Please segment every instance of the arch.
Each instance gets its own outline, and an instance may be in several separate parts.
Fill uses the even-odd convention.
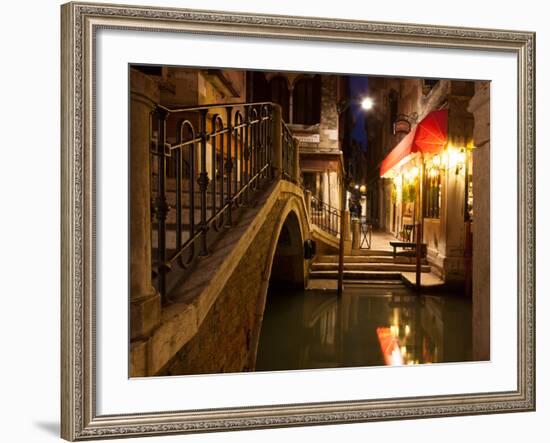
[[[286,78],[282,76],[275,76],[270,80],[269,84],[271,97],[271,101],[280,105],[282,110],[282,117],[284,121],[288,122],[289,120],[290,96],[289,91],[288,82]]]
[[[281,227],[272,262],[269,283],[269,287],[276,287],[298,289],[305,289],[304,259],[303,250],[303,238],[297,214],[293,211],[290,211]]]
[[[311,125],[320,123],[321,97],[321,79],[319,75],[312,76],[314,77],[306,76],[301,77],[294,83],[293,94],[293,117],[292,122],[295,124]]]
[[[270,101],[271,95],[269,89],[269,83],[264,72],[258,71],[252,71],[248,77],[248,81],[249,85],[251,101],[256,102],[263,102]]]
[[[249,355],[249,362],[248,367],[254,370],[255,366],[261,328],[265,309],[268,290],[271,284],[278,277],[272,276],[273,267],[276,257],[277,249],[283,228],[288,221],[286,227],[291,230],[291,243],[294,248],[298,245],[297,236],[297,228],[299,229],[301,266],[297,265],[302,269],[303,276],[303,280],[299,280],[299,286],[305,287],[307,283],[306,271],[307,267],[306,261],[303,257],[303,241],[311,237],[310,226],[306,208],[301,190],[288,192],[291,194],[286,203],[278,214],[279,223],[277,223],[274,229],[270,244],[270,252],[265,265],[263,280],[259,293],[256,315],[251,340],[251,351]],[[296,188],[294,185],[287,183],[290,188]]]
[[[278,218],[279,221],[274,229],[270,244],[270,255],[267,260],[263,274],[264,288],[262,288],[262,296],[263,300],[261,304],[262,313],[265,302],[265,298],[269,284],[271,280],[271,275],[273,268],[273,263],[281,232],[284,225],[290,217],[296,221],[300,231],[302,252],[303,252],[303,242],[307,239],[311,238],[311,233],[310,224],[303,194],[301,189],[290,183],[283,183],[293,190],[286,191],[290,196],[279,213]],[[306,268],[304,262],[304,287],[307,282],[306,277]],[[292,221],[293,227],[297,226]],[[294,189],[300,189],[296,192]]]

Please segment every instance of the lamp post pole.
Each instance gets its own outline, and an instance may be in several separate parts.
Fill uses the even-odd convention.
[[[344,223],[346,200],[346,191],[349,185],[350,179],[346,171],[344,171],[344,177],[342,181],[341,197],[340,222],[339,256],[338,273],[337,296],[341,296],[343,291],[344,256],[344,247],[345,243],[344,234]],[[353,101],[350,99],[346,99],[337,104],[337,113],[339,115],[346,111]],[[360,103],[362,109],[366,111],[372,109],[374,102],[370,97],[364,97]],[[342,169],[344,169],[343,162],[342,164]]]

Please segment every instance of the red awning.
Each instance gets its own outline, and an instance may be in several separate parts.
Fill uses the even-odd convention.
[[[392,150],[381,163],[380,172],[381,177],[405,159],[410,155],[418,152],[427,153],[438,153],[443,150],[447,142],[447,133],[448,113],[448,109],[444,109],[431,112],[406,135]]]

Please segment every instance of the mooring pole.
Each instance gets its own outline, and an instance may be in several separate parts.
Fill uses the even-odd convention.
[[[418,223],[416,227],[416,275],[416,291],[419,293],[421,289],[421,271],[422,249],[423,225],[424,213],[423,209],[424,205],[423,192],[423,184],[425,172],[425,165],[423,156],[420,157],[421,164],[419,177],[417,201],[418,203]]]
[[[422,246],[422,224],[417,222],[416,229],[416,245],[415,250],[416,248],[416,288],[417,292],[420,292],[421,286],[421,268],[422,250],[421,252]]]
[[[344,261],[344,246],[345,242],[344,235],[344,218],[346,213],[345,209],[346,205],[346,195],[347,183],[348,179],[345,177],[342,184],[341,197],[340,220],[339,262],[338,269],[338,275],[337,296],[341,296],[343,291],[343,283]]]

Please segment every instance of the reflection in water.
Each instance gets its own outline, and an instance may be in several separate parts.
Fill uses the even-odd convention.
[[[471,301],[460,296],[417,295],[409,289],[400,286],[372,287],[346,285],[344,293],[340,299],[334,293],[321,290],[302,291],[270,290],[268,296],[260,338],[256,366],[257,371],[389,365],[398,365],[468,361],[472,359],[471,314]]]

